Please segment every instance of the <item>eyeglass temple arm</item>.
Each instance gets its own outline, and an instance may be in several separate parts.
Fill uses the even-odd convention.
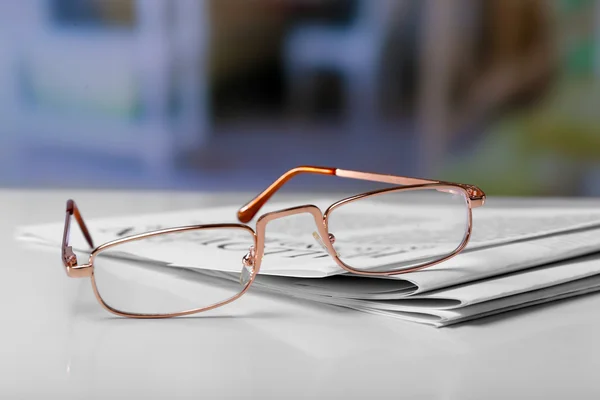
[[[299,166],[288,171],[281,176],[265,190],[249,202],[244,205],[238,212],[238,218],[241,222],[246,223],[250,221],[271,197],[278,190],[288,181],[296,175],[306,173],[330,175],[347,178],[372,181],[398,185],[417,185],[437,183],[449,183],[435,180],[431,180],[382,174],[355,171],[333,168],[310,166]],[[466,189],[472,202],[472,206],[475,207],[482,205],[486,195],[477,186],[458,184]]]
[[[311,166],[300,166],[287,171],[282,175],[266,189],[250,201],[240,208],[237,215],[239,220],[244,223],[249,222],[272,196],[277,191],[288,181],[296,175],[308,173],[312,174],[331,175],[335,175],[336,169],[332,168]]]
[[[70,245],[70,230],[72,217],[74,216],[87,242],[92,249],[94,248],[94,244],[88,229],[76,204],[73,200],[67,200],[65,222],[62,246],[62,258],[64,266],[66,267],[69,274],[71,277],[71,269],[77,267],[78,264],[76,255],[74,254],[71,246]]]

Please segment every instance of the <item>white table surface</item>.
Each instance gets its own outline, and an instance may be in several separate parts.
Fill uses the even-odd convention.
[[[134,320],[115,317],[102,309],[93,296],[89,279],[68,279],[60,262],[59,250],[31,249],[13,239],[15,227],[23,224],[62,221],[67,197],[76,199],[86,219],[130,213],[184,209],[219,203],[242,204],[250,195],[221,195],[107,192],[0,190],[0,284],[2,319],[0,342],[0,399],[159,398],[341,398],[474,399],[599,399],[600,395],[600,294],[561,301],[442,329],[252,291],[228,306],[190,318],[163,320]],[[492,201],[487,204],[520,204],[516,201]]]

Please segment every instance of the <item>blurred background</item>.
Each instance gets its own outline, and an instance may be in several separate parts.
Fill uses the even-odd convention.
[[[600,0],[9,0],[0,2],[0,187],[48,187],[255,191],[263,188],[288,168],[312,164],[478,184],[490,195],[600,196]],[[361,184],[340,179],[314,177],[297,181],[296,188],[334,190]]]

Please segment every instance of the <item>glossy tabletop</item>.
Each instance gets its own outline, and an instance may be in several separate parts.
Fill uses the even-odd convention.
[[[36,191],[0,190],[0,295],[2,311],[0,343],[0,398],[80,399],[85,398],[241,398],[272,399],[319,398],[498,399],[534,398],[547,399],[600,399],[600,294],[593,294],[441,329],[265,293],[253,290],[228,306],[189,318],[162,320],[133,320],[111,316],[96,303],[89,279],[68,279],[60,262],[60,249],[34,248],[13,240],[17,225],[62,221],[66,198],[75,197],[86,218],[186,209],[218,204],[242,205],[252,194],[215,195],[184,193]],[[521,202],[490,199],[490,203],[517,204]]]

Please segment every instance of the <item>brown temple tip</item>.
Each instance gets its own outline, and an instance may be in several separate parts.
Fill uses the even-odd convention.
[[[66,210],[70,215],[74,216],[77,221],[84,236],[91,249],[95,247],[92,239],[88,229],[74,200],[70,199],[67,202],[67,206]]]
[[[251,213],[247,213],[242,210],[239,210],[237,214],[238,220],[243,223],[247,223],[250,222],[253,216]]]
[[[67,202],[66,208],[66,212],[70,214],[71,215],[73,215],[74,211],[75,205],[74,201],[71,199],[70,198]]]
[[[251,221],[262,207],[267,200],[271,196],[264,196],[260,195],[254,199],[250,202],[245,205],[238,211],[237,216],[239,221],[243,223],[247,223]]]
[[[299,174],[306,173],[328,175],[335,175],[336,169],[332,168],[312,166],[299,166],[288,171],[282,175],[265,190],[241,208],[238,212],[238,220],[243,223],[249,223],[262,207],[271,197],[279,189],[288,181],[293,177]]]

